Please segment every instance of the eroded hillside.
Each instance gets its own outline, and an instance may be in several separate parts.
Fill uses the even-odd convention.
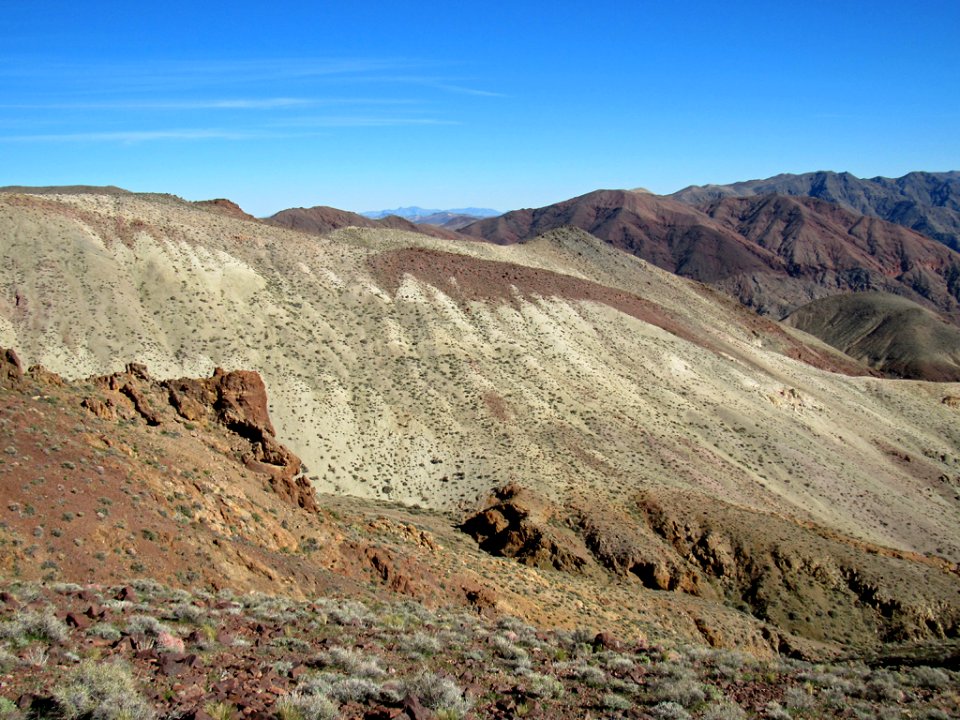
[[[130,461],[99,462],[115,482],[107,517],[125,518],[123,527],[91,526],[133,549],[110,577],[120,579],[133,561],[149,575],[189,572],[194,556],[241,588],[281,583],[290,593],[331,584],[357,594],[383,586],[421,599],[512,612],[541,622],[574,624],[586,616],[615,626],[769,650],[823,653],[837,647],[956,637],[960,497],[960,389],[955,385],[884,380],[819,341],[755,315],[711,289],[675,277],[577,230],[561,229],[519,246],[503,247],[376,229],[346,229],[321,237],[296,233],[165,196],[0,194],[3,246],[0,342],[70,379],[120,372],[97,384],[104,397],[55,384],[12,397],[15,456],[22,456],[30,415],[54,397],[66,410],[55,431],[88,460],[60,457],[57,474],[97,465],[92,456],[131,447]],[[300,474],[258,435],[227,413],[226,431],[262,446],[227,459],[198,460],[206,441],[184,430],[202,416],[190,398],[217,407],[221,384],[214,367],[256,370],[264,378],[275,436],[305,462]],[[34,522],[18,493],[49,492],[50,470],[34,491],[23,456],[9,478],[23,548]],[[159,566],[143,530],[172,537],[188,524],[176,569]],[[163,514],[141,529],[143,493],[123,493],[123,476],[152,488]],[[79,552],[60,537],[33,550],[61,570],[87,567],[63,560]],[[539,498],[514,508],[488,505],[490,490],[509,486]],[[209,489],[245,488],[222,515]],[[208,377],[203,381],[153,381],[126,366],[132,360],[147,363],[154,378]],[[170,466],[190,447],[191,466],[171,479]],[[310,483],[320,493],[321,515],[307,513]],[[94,491],[78,493],[86,504],[99,502]],[[28,441],[30,460],[44,461]]]
[[[147,363],[158,377],[209,374],[216,365],[258,370],[268,386],[278,437],[302,457],[318,490],[444,508],[469,507],[491,488],[512,481],[562,501],[616,502],[644,488],[675,488],[829,527],[876,544],[958,559],[956,476],[960,475],[958,411],[943,399],[960,394],[956,386],[893,382],[818,369],[868,373],[823,345],[799,339],[698,285],[679,279],[580,233],[563,229],[521,246],[498,247],[382,230],[346,229],[318,238],[234,218],[164,196],[33,195],[3,194],[0,218],[3,242],[0,342],[70,378],[116,371],[132,358]]]

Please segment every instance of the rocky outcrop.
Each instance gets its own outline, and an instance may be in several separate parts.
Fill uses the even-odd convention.
[[[12,387],[18,384],[22,380],[23,374],[22,366],[18,356],[13,349],[4,349],[0,355],[0,386],[7,387]]]
[[[485,551],[532,566],[592,574],[601,572],[636,581],[647,589],[691,595],[747,614],[763,623],[772,649],[787,653],[792,643],[832,643],[871,648],[883,643],[960,638],[960,567],[943,560],[877,546],[784,517],[717,501],[692,491],[650,489],[616,507],[581,502],[578,506],[553,506],[529,491],[511,485],[494,491],[489,501],[460,525]],[[694,618],[699,632],[711,644],[724,644],[722,626],[705,614]]]
[[[514,485],[509,485],[494,491],[491,505],[470,516],[460,524],[460,529],[475,539],[483,550],[497,556],[512,558],[526,565],[572,572],[581,572],[588,563],[584,555],[575,549],[576,537],[563,537],[571,533],[555,528],[548,528],[549,510],[532,494]]]
[[[212,377],[200,380],[185,378],[164,382],[170,403],[185,420],[198,420],[211,413],[217,422],[249,441],[251,450],[243,455],[242,460],[250,470],[270,475],[273,490],[290,502],[310,511],[317,511],[314,494],[308,479],[300,474],[302,466],[300,459],[276,439],[274,428],[269,418],[266,388],[258,373],[250,371],[236,371],[228,372],[216,367]]]
[[[144,365],[131,362],[123,372],[93,379],[94,383],[103,390],[103,397],[85,397],[81,405],[99,418],[110,419],[117,417],[142,420],[151,427],[177,422],[212,422],[224,426],[238,438],[237,451],[239,460],[250,470],[266,475],[273,491],[290,503],[311,512],[318,511],[314,491],[308,479],[301,474],[302,464],[299,458],[276,439],[274,428],[269,418],[266,388],[258,373],[250,371],[226,371],[217,367],[211,377],[202,379],[183,378],[161,382],[153,379]]]
[[[699,572],[680,562],[651,535],[648,528],[642,527],[611,508],[604,507],[602,511],[578,510],[575,515],[577,527],[587,547],[599,564],[614,574],[634,577],[649,589],[676,591],[698,596],[704,593]]]

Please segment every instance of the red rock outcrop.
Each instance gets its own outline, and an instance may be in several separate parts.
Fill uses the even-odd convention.
[[[161,382],[153,379],[144,365],[131,362],[124,371],[92,380],[104,391],[105,397],[86,397],[81,404],[92,413],[104,418],[123,417],[127,419],[140,418],[152,427],[175,421],[175,415],[189,422],[209,421],[223,425],[242,440],[238,449],[239,459],[249,470],[266,475],[274,492],[290,503],[311,512],[318,511],[313,490],[308,479],[301,475],[302,464],[299,458],[275,438],[275,430],[269,418],[266,388],[258,373],[251,371],[226,371],[217,367],[211,377],[202,379],[183,378]]]
[[[5,349],[0,357],[0,386],[11,387],[19,383],[22,379],[23,375],[23,371],[21,363],[15,351],[11,349]]]

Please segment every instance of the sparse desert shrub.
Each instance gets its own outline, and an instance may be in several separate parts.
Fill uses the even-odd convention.
[[[601,699],[601,703],[607,710],[624,711],[630,709],[632,706],[632,702],[623,696],[615,693],[606,693]]]
[[[683,706],[677,703],[668,701],[659,703],[650,709],[650,714],[657,720],[690,720],[691,716]]]
[[[190,603],[184,602],[179,602],[171,607],[168,614],[169,618],[175,620],[194,624],[198,622],[203,618],[204,612],[202,609]]]
[[[563,683],[553,676],[530,672],[526,676],[526,692],[530,695],[537,697],[550,698],[559,698],[563,696],[565,689]]]
[[[662,678],[653,685],[653,696],[656,701],[663,703],[674,703],[689,708],[704,702],[706,698],[706,693],[701,683],[696,680],[694,676],[683,676],[679,678]]]
[[[871,675],[871,678],[862,689],[861,696],[865,699],[883,702],[901,702],[904,698],[904,693],[900,687],[897,678],[892,673],[886,672],[878,672]]]
[[[284,636],[278,636],[269,641],[270,646],[289,650],[297,652],[305,652],[309,651],[311,647],[309,643],[299,638]]]
[[[398,644],[401,650],[409,655],[418,656],[426,656],[435,654],[441,650],[441,643],[435,636],[422,632],[417,632],[410,635],[404,636],[399,639]]]
[[[352,701],[364,702],[370,699],[378,699],[383,693],[383,688],[377,683],[367,678],[354,678],[331,672],[320,672],[301,679],[298,685],[298,691],[310,695],[321,695],[340,703]]]
[[[490,638],[490,643],[499,657],[516,663],[527,664],[529,657],[528,653],[523,648],[518,646],[502,635],[495,635]]]
[[[108,640],[114,641],[118,640],[122,637],[122,633],[113,624],[101,622],[92,626],[86,631],[89,636],[102,638]]]
[[[351,677],[338,679],[331,687],[328,695],[337,702],[343,703],[352,701],[362,703],[381,698],[381,685],[367,678]]]
[[[54,688],[53,695],[63,716],[69,720],[83,717],[92,720],[151,720],[155,714],[140,694],[129,668],[120,662],[98,663],[89,660],[83,662],[72,671],[63,682]]]
[[[786,708],[794,710],[804,710],[811,709],[815,704],[813,694],[806,689],[799,687],[789,687],[784,694],[784,704]]]
[[[129,584],[142,595],[148,597],[156,597],[162,595],[165,589],[163,585],[154,580],[145,578],[135,579]]]
[[[367,625],[372,621],[373,617],[366,605],[358,601],[343,600],[337,601],[326,600],[318,603],[331,622],[340,625]]]
[[[598,687],[604,685],[607,681],[607,676],[605,672],[599,668],[587,664],[586,660],[578,660],[574,661],[565,661],[554,663],[554,669],[560,672],[568,673],[571,677],[592,687]]]
[[[429,672],[423,672],[403,683],[403,692],[417,696],[423,705],[437,711],[441,710],[454,713],[459,717],[469,711],[470,705],[463,692],[452,679]]]
[[[21,647],[35,641],[41,641],[49,643],[59,643],[65,641],[69,635],[69,628],[48,609],[41,612],[27,611],[20,611],[10,620],[0,625],[0,638],[10,640],[13,645]]]
[[[0,648],[0,672],[16,665],[18,658],[13,654],[2,648]]]
[[[792,716],[777,702],[771,701],[764,708],[764,713],[763,717],[769,720],[792,720]]]
[[[920,666],[911,669],[908,674],[909,681],[915,686],[930,689],[941,689],[949,686],[952,682],[950,676],[943,669],[926,666]]]
[[[380,666],[380,658],[367,656],[353,649],[338,647],[333,647],[316,655],[315,662],[321,667],[328,667],[336,669],[350,675],[371,678],[383,677],[386,673]]]
[[[140,634],[155,637],[163,633],[170,633],[170,629],[156,618],[148,615],[133,615],[128,619],[127,630],[130,634]]]
[[[629,672],[634,669],[635,665],[634,661],[630,658],[622,654],[614,652],[605,652],[597,655],[601,665],[611,672],[619,672],[624,673]]]
[[[586,628],[578,628],[571,631],[557,631],[555,636],[558,646],[571,654],[587,654],[592,653],[592,642],[596,635],[596,631]]]
[[[36,645],[29,648],[25,653],[22,660],[22,664],[33,667],[44,667],[47,663],[49,655],[46,648],[38,645]]]
[[[297,691],[279,698],[276,704],[276,710],[280,720],[335,720],[338,716],[339,710],[336,704],[328,698],[320,694],[304,694]]]
[[[7,698],[0,697],[0,720],[20,720],[23,716],[23,715],[15,703]]]
[[[203,708],[206,713],[215,720],[233,720],[237,712],[236,707],[227,702],[222,701],[218,702],[211,701],[206,703]]]
[[[737,704],[730,702],[718,702],[708,706],[701,716],[701,720],[744,720],[747,716],[743,709]]]

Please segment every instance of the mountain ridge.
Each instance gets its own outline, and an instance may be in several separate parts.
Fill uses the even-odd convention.
[[[937,173],[918,171],[896,178],[876,177],[864,180],[846,172],[818,171],[804,174],[780,174],[766,179],[744,181],[723,185],[690,186],[666,196],[697,207],[727,196],[749,196],[766,194],[805,195],[832,202],[857,213],[881,218],[919,232],[956,250],[960,250],[960,170]]]
[[[578,227],[629,253],[642,258],[666,270],[719,288],[760,312],[780,317],[812,299],[845,290],[876,289],[899,292],[960,322],[960,254],[921,235],[882,220],[860,216],[821,200],[784,196],[724,197],[698,208],[668,198],[622,190],[600,190],[541,208],[514,211],[469,225],[460,232],[500,244],[520,243],[548,230],[567,225]]]

